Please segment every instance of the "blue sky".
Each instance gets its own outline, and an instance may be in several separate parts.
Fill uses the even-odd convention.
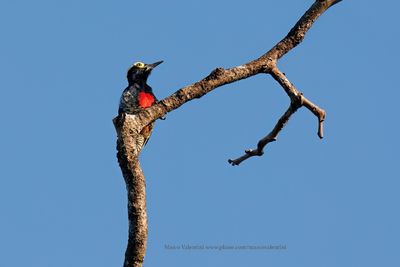
[[[147,178],[149,237],[145,266],[362,266],[397,266],[400,232],[398,162],[399,137],[398,114],[399,85],[397,80],[399,56],[398,1],[344,1],[326,12],[308,33],[304,42],[280,61],[279,67],[305,95],[327,111],[325,139],[319,140],[316,134],[316,119],[305,108],[295,114],[276,142],[267,147],[264,157],[250,159],[238,167],[230,167],[227,158],[240,156],[244,149],[254,147],[258,139],[267,133],[288,105],[288,97],[271,77],[259,76],[225,86],[167,115],[166,121],[158,121],[151,139],[140,159]],[[313,1],[119,1],[45,1],[3,0],[0,11],[1,34],[0,51],[1,92],[0,107],[2,130],[0,141],[0,266],[22,266],[37,267],[122,266],[127,236],[126,192],[115,154],[115,131],[110,120],[116,115],[120,94],[126,85],[125,72],[134,61],[154,62],[164,60],[148,80],[160,99],[203,77],[216,67],[227,68],[241,64],[260,56],[285,35]],[[166,250],[165,245],[286,245],[286,250],[191,250]]]

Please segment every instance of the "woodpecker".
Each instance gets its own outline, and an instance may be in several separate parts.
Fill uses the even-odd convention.
[[[147,84],[147,80],[150,74],[154,68],[164,61],[159,61],[152,64],[146,64],[142,62],[137,62],[132,65],[129,69],[127,73],[128,86],[123,92],[120,101],[118,114],[121,115],[125,113],[128,114],[137,114],[142,110],[147,108],[151,106],[158,101],[153,93],[152,88]],[[154,122],[144,127],[136,141],[136,144],[140,151],[144,146],[145,146],[153,130]]]

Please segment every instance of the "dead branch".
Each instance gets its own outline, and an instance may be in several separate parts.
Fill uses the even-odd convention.
[[[152,121],[162,117],[167,113],[178,108],[182,105],[191,100],[200,98],[211,91],[221,86],[241,80],[262,73],[269,73],[281,85],[290,98],[291,103],[298,93],[302,95],[302,105],[311,111],[318,119],[318,137],[323,138],[323,122],[325,118],[325,111],[313,103],[305,97],[291,84],[285,76],[277,67],[277,63],[280,58],[300,43],[304,39],[305,35],[317,18],[325,12],[331,6],[341,1],[335,0],[316,0],[285,37],[266,53],[260,57],[252,61],[239,66],[228,69],[218,68],[214,70],[205,78],[193,84],[180,89],[170,96],[164,99],[155,105],[143,111],[136,116],[134,120],[138,126],[143,127]],[[257,150],[247,150],[258,156],[263,155]],[[236,160],[229,160],[229,162],[235,165]],[[250,157],[247,154],[246,159]]]
[[[262,73],[270,74],[282,87],[290,98],[290,104],[287,110],[280,118],[271,132],[259,141],[255,150],[246,150],[244,155],[236,159],[228,161],[233,165],[238,165],[243,161],[253,156],[261,156],[266,145],[276,140],[279,134],[294,113],[303,106],[312,112],[318,118],[318,137],[323,138],[323,122],[325,118],[325,111],[306,98],[287,78],[277,67],[278,60],[295,47],[304,39],[306,33],[317,19],[329,8],[342,0],[316,0],[285,37],[266,53],[257,59],[242,65],[228,69],[216,68],[205,78],[193,84],[180,89],[165,99],[135,115],[124,114],[113,119],[118,137],[117,143],[118,159],[126,183],[128,194],[129,236],[125,259],[124,267],[142,266],[146,249],[147,235],[147,221],[145,195],[145,179],[138,160],[141,148],[135,143],[136,137],[144,127],[153,121],[161,118],[167,113],[178,108],[187,102],[200,97],[221,86]]]
[[[289,120],[292,115],[300,108],[304,106],[312,112],[318,119],[318,135],[322,140],[323,136],[323,122],[325,118],[325,111],[313,103],[305,97],[303,95],[286,77],[275,65],[269,72],[274,79],[281,85],[289,97],[291,101],[290,105],[286,112],[282,115],[273,129],[270,133],[259,141],[256,149],[252,150],[251,149],[245,150],[245,154],[238,158],[233,160],[229,158],[228,162],[234,166],[239,164],[243,161],[251,157],[256,156],[261,156],[265,153],[263,151],[265,146],[269,143],[277,140],[278,135],[283,128]]]

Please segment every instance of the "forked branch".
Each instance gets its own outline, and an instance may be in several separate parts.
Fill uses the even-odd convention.
[[[302,41],[306,33],[318,17],[324,13],[327,9],[342,0],[316,0],[285,37],[266,53],[257,59],[242,65],[228,69],[218,68],[213,71],[205,78],[193,84],[178,90],[170,96],[135,115],[122,114],[113,120],[118,136],[117,146],[119,163],[127,186],[128,194],[129,236],[128,245],[125,256],[124,267],[142,266],[146,249],[147,233],[147,223],[145,193],[145,180],[139,164],[140,147],[135,143],[136,137],[146,125],[157,119],[161,118],[167,113],[178,108],[187,102],[198,98],[223,85],[231,83],[262,73],[268,73],[280,84],[290,98],[290,104],[287,110],[280,118],[271,132],[259,141],[255,150],[247,150],[243,156],[229,162],[233,165],[238,165],[245,160],[253,156],[263,156],[265,146],[269,143],[275,141],[281,131],[295,112],[303,106],[312,112],[318,119],[318,137],[323,138],[323,122],[325,118],[325,111],[306,98],[286,77],[277,67],[278,60]]]
[[[312,112],[318,119],[318,136],[323,139],[323,123],[325,116],[325,111],[313,103],[305,97],[303,95],[286,77],[275,65],[269,72],[274,79],[281,85],[289,97],[291,102],[289,107],[286,112],[282,115],[271,132],[266,136],[259,141],[256,149],[252,150],[250,149],[246,150],[244,155],[238,158],[233,160],[229,158],[228,162],[233,165],[239,165],[243,161],[251,157],[256,156],[260,156],[264,154],[264,149],[267,144],[271,142],[276,141],[279,133],[284,127],[291,117],[300,107],[304,106]]]
[[[318,119],[318,137],[323,138],[323,122],[325,118],[325,111],[309,100],[301,94],[277,67],[277,63],[280,58],[300,43],[304,38],[306,33],[311,27],[318,17],[326,11],[331,6],[341,1],[335,0],[317,0],[312,5],[289,32],[285,37],[266,53],[260,57],[252,61],[242,65],[228,69],[218,68],[214,70],[205,78],[193,84],[178,90],[170,96],[164,99],[155,105],[139,113],[134,119],[138,126],[143,127],[153,121],[164,116],[167,113],[178,108],[182,105],[191,100],[200,98],[211,91],[223,85],[231,83],[262,73],[269,73],[283,88],[290,98],[291,103],[296,102],[294,98],[301,98],[301,105],[295,109],[291,106],[292,114],[299,108],[303,106],[310,110]],[[246,155],[236,160],[228,160],[233,165],[237,165],[244,160],[252,156],[261,156],[263,151],[261,148],[271,141],[266,142],[264,137],[258,144],[256,150],[247,150]],[[291,116],[287,116],[288,109],[278,122],[272,132],[278,134],[285,124],[280,129],[280,121],[286,117],[288,121]],[[279,127],[280,131],[276,132]]]

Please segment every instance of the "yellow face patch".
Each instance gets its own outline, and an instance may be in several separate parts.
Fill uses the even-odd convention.
[[[144,68],[145,66],[146,65],[142,62],[137,62],[132,65],[138,68]]]

